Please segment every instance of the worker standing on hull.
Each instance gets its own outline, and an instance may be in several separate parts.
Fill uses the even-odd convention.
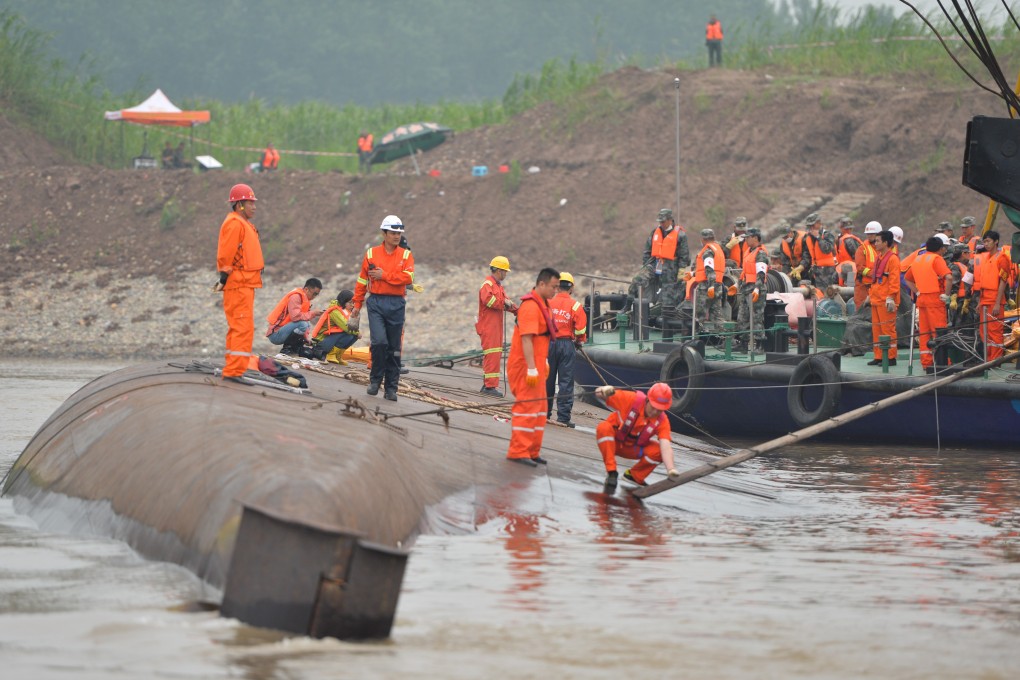
[[[258,232],[251,220],[254,216],[256,198],[251,187],[245,184],[237,184],[230,189],[228,201],[232,210],[220,227],[217,251],[217,270],[220,275],[215,290],[223,292],[223,307],[228,326],[225,361],[222,377],[226,380],[237,380],[248,368],[253,357],[252,348],[254,336],[254,290],[262,287],[261,273],[265,265]]]
[[[950,291],[952,284],[951,272],[942,255],[944,244],[940,237],[944,234],[938,234],[927,239],[924,253],[917,256],[910,268],[905,273],[906,286],[916,295],[916,305],[918,312],[920,363],[928,375],[934,373],[934,359],[930,346],[936,328],[947,327],[947,305],[950,300]]]
[[[874,280],[869,291],[872,319],[872,327],[874,358],[867,365],[881,365],[883,358],[883,352],[879,343],[880,336],[889,336],[890,342],[887,356],[889,365],[896,365],[897,349],[896,311],[900,303],[900,261],[894,250],[895,239],[892,230],[880,232],[876,245],[877,258],[875,266]]]
[[[487,396],[499,398],[503,397],[503,393],[499,391],[500,368],[505,340],[505,313],[517,314],[517,307],[509,298],[502,283],[510,273],[510,262],[505,256],[496,256],[489,262],[490,274],[480,286],[478,296],[478,309],[475,328],[480,338],[483,355],[482,361],[483,381],[481,393]]]
[[[984,234],[981,241],[986,252],[981,257],[975,271],[973,294],[976,299],[978,310],[978,318],[981,330],[979,335],[985,342],[985,360],[990,361],[1002,357],[1004,334],[1002,319],[1006,291],[1012,265],[1010,257],[999,248],[1000,235],[997,231],[991,230]]]
[[[550,340],[557,331],[547,302],[556,294],[559,283],[559,271],[545,267],[539,272],[533,290],[521,298],[507,365],[508,382],[515,400],[511,410],[511,434],[507,456],[508,460],[533,467],[547,462],[540,454],[546,421],[545,384],[548,374],[548,355]]]
[[[550,312],[557,328],[549,354],[549,373],[546,383],[546,392],[548,397],[547,418],[551,416],[554,397],[558,387],[559,395],[556,399],[557,407],[557,422],[572,428],[571,415],[574,397],[574,362],[577,349],[584,343],[586,336],[587,317],[580,303],[571,297],[571,292],[574,286],[573,276],[567,272],[560,272],[559,292],[549,301]]]

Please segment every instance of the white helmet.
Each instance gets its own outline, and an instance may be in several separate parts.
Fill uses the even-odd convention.
[[[932,235],[941,240],[945,246],[950,244],[950,238],[945,234],[939,232]]]
[[[405,231],[404,226],[400,218],[392,214],[386,216],[382,221],[379,229],[383,230],[402,233]]]
[[[895,243],[901,243],[904,235],[903,230],[897,226],[893,226],[888,229],[893,235]]]
[[[882,226],[879,222],[875,221],[869,221],[864,230],[864,234],[879,234],[882,230]]]

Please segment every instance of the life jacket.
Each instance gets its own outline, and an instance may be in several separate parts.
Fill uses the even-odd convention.
[[[299,294],[301,298],[301,312],[308,312],[310,309],[310,301],[303,288],[296,288],[285,295],[277,304],[267,317],[267,322],[271,325],[267,335],[271,334],[292,320],[289,314],[289,307],[288,302],[292,295]]]
[[[330,318],[332,311],[338,311],[343,315],[345,319],[349,319],[349,314],[343,306],[337,305],[330,305],[323,313],[310,333],[309,337],[314,338],[318,336],[325,325],[325,334],[327,335],[344,332],[345,330],[332,324]]]
[[[680,229],[675,226],[669,233],[663,236],[661,228],[656,228],[652,235],[651,253],[654,258],[667,260],[674,260],[676,253],[676,245]]]
[[[376,280],[370,279],[364,282],[370,292],[374,294],[387,295],[406,295],[406,286],[410,284],[391,284],[381,279]],[[374,259],[380,248],[385,256],[385,246],[375,246],[366,251],[365,256],[368,265],[375,265]],[[394,251],[400,250],[401,266],[406,266],[406,262],[411,254],[410,249],[398,246]],[[359,284],[362,280],[359,276]]]
[[[837,279],[840,286],[847,286],[850,277],[844,272],[849,265],[850,273],[856,283],[857,277],[856,278],[857,268],[855,261],[851,260],[845,261],[847,262],[838,263],[837,268]]]
[[[844,262],[848,262],[853,260],[845,244],[847,240],[855,240],[859,249],[863,243],[862,239],[851,233],[846,233],[841,235],[837,242],[836,262],[840,264]]]
[[[912,265],[917,258],[927,252],[925,246],[921,246],[920,248],[901,259],[900,267],[901,271],[905,273]]]
[[[960,272],[960,281],[959,286],[957,292],[958,297],[966,297],[966,285],[963,280],[968,272],[968,267],[964,263],[960,262],[955,262],[959,268]]]
[[[885,254],[877,259],[874,271],[874,280],[877,282],[883,280],[881,279],[889,273],[886,270],[892,255],[894,254],[894,250],[888,249]]]
[[[874,281],[874,269],[877,256],[877,252],[874,247],[870,242],[864,241],[858,249],[859,253],[863,252],[863,267],[857,269],[861,275],[860,280],[863,285],[871,285]]]
[[[742,265],[743,261],[747,254],[745,252],[746,246],[744,241],[738,241],[730,250],[728,254],[728,259],[734,261],[739,268]]]
[[[936,259],[942,259],[941,255],[937,253],[926,253],[915,258],[914,265],[910,270],[919,294],[934,293],[942,293],[944,288],[940,283],[940,277],[936,274],[932,263]]]
[[[969,239],[967,243],[968,249],[972,255],[972,256],[976,254],[975,251],[976,246],[981,240],[981,236],[974,235]]]
[[[373,148],[373,134],[367,134],[369,135],[359,137],[357,145],[358,145],[358,150],[362,152],[371,152]]]
[[[781,240],[781,251],[794,266],[798,265],[802,257],[803,243],[804,242],[805,232],[800,231],[796,231],[791,246],[791,240],[784,237]]]
[[[532,301],[538,306],[546,324],[546,332],[538,335],[548,335],[554,338],[557,331],[557,324],[551,315],[547,304],[543,304],[541,300],[532,291],[521,297],[521,307],[527,301]]]
[[[764,246],[759,245],[758,247],[747,252],[744,257],[742,268],[741,280],[746,283],[755,283],[757,280],[757,253],[765,250]]]
[[[706,281],[706,277],[703,255],[708,248],[713,252],[715,280],[716,283],[722,283],[725,272],[725,257],[722,247],[717,243],[713,241],[704,245],[695,258],[696,262],[696,272],[694,278],[697,282],[702,282]]]
[[[808,235],[804,238],[804,242],[809,251],[811,259],[811,263],[813,267],[834,267],[837,262],[836,257],[834,253],[822,253],[820,246],[820,237],[816,237]]]
[[[263,155],[263,159],[261,165],[266,168],[277,169],[280,156],[278,151],[276,149],[266,148]]]
[[[723,32],[719,21],[706,24],[706,40],[723,40]]]
[[[614,437],[617,442],[622,443],[630,436],[637,420],[643,413],[647,397],[644,392],[636,391],[630,411],[623,419]],[[665,418],[665,413],[661,412],[654,421],[649,419],[636,437],[636,444],[640,449],[647,445],[655,434]]]
[[[986,254],[979,260],[979,264],[976,267],[975,276],[974,289],[986,290],[990,291],[997,292],[1001,278],[999,263],[1004,252],[1000,249],[994,253]]]

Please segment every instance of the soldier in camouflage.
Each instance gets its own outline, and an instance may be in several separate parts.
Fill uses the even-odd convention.
[[[714,231],[706,228],[700,232],[702,247],[695,257],[695,267],[694,278],[697,283],[695,317],[704,333],[714,334],[722,331],[724,322],[723,307],[723,299],[726,291],[721,281],[721,276],[716,274],[725,271],[725,257],[722,247],[716,242]]]
[[[821,220],[817,213],[812,213],[805,219],[805,227],[809,230],[804,239],[801,263],[801,276],[810,279],[815,287],[825,290],[830,285],[836,283],[836,238],[834,233],[823,228]]]
[[[766,276],[769,266],[769,257],[766,249],[761,245],[761,230],[753,227],[747,230],[745,237],[746,251],[740,277],[741,282],[738,294],[739,306],[737,325],[738,332],[737,341],[738,351],[745,351],[752,340],[750,336],[752,313],[754,334],[753,340],[756,351],[761,351],[765,337],[764,326],[764,314],[766,299]]]
[[[644,299],[653,302],[657,299],[661,301],[664,315],[673,313],[683,298],[683,287],[677,282],[690,264],[690,255],[686,233],[683,227],[675,224],[672,209],[664,208],[657,213],[658,225],[649,236],[644,250],[641,269],[634,277],[628,291],[630,304],[637,299],[639,288]],[[655,293],[661,289],[661,293],[656,298]]]

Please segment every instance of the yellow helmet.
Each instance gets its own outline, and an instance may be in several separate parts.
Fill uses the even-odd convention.
[[[570,283],[572,286],[574,283],[574,279],[572,275],[568,272],[561,272],[559,279],[561,283],[566,282]]]
[[[489,267],[509,272],[510,270],[510,263],[508,259],[504,256],[496,256],[490,261]]]

